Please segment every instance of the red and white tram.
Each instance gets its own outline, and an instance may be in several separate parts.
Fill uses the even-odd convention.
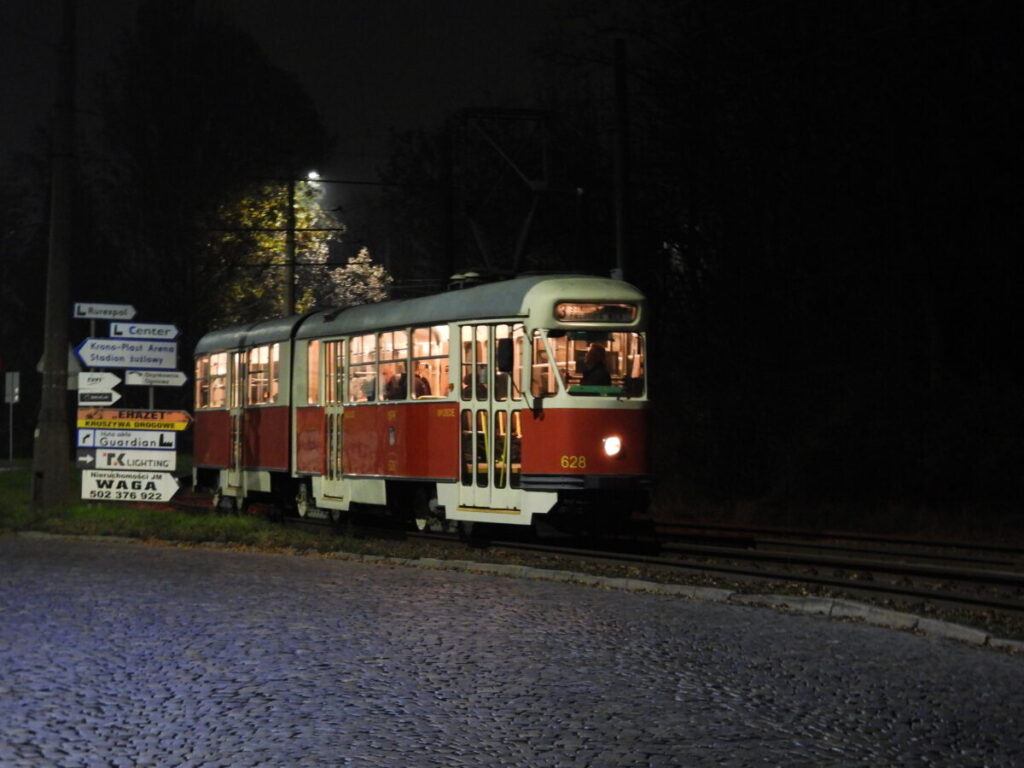
[[[536,515],[571,516],[592,524],[605,515],[627,515],[645,506],[649,481],[645,338],[646,304],[643,295],[628,283],[590,276],[530,276],[419,298],[310,313],[207,333],[196,346],[194,484],[216,490],[220,505],[268,498],[302,516],[337,516],[356,505],[379,505],[424,525],[436,520],[529,525]]]

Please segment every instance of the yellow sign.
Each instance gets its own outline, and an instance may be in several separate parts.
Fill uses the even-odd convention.
[[[135,430],[167,430],[182,431],[190,426],[192,419],[188,412],[179,410],[106,409],[93,408],[79,408],[77,415],[77,428],[88,428]]]

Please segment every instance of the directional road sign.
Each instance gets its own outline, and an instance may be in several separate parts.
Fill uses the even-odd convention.
[[[150,451],[174,451],[176,447],[176,441],[177,433],[173,431],[98,429],[77,429],[77,447],[81,448],[114,449],[138,449]]]
[[[162,410],[79,408],[77,415],[77,427],[84,428],[127,430],[157,430],[180,431],[187,429],[193,420],[188,412],[179,410]]]
[[[86,338],[74,351],[86,367],[109,368],[158,369],[171,370],[176,369],[177,355],[177,341],[154,341],[123,339]]]
[[[155,340],[173,340],[179,335],[180,331],[174,324],[112,322],[110,326],[110,336],[114,338],[146,339]]]
[[[135,316],[136,310],[133,305],[93,303],[82,302],[75,303],[73,317],[79,319],[124,320],[130,320]]]
[[[187,378],[183,372],[179,371],[142,371],[128,370],[126,373],[126,384],[131,385],[154,386],[181,386],[186,382]]]
[[[95,405],[112,405],[118,401],[121,397],[120,393],[110,390],[78,390],[78,406]]]
[[[86,499],[116,501],[157,502],[169,501],[179,488],[178,482],[170,472],[149,471],[86,470],[82,472],[82,497]]]
[[[104,391],[111,390],[116,386],[121,383],[121,379],[115,374],[110,372],[78,372],[78,391]]]
[[[176,467],[176,453],[168,451],[106,449],[102,450],[79,449],[77,453],[77,466],[88,469],[142,470],[157,471],[174,471]]]

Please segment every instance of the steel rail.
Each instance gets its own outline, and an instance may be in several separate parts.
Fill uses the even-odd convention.
[[[772,552],[713,546],[669,544],[662,547],[663,551],[683,554],[782,563],[814,567],[859,569],[873,572],[970,582],[1024,588],[1024,573],[981,569],[958,569],[937,565],[906,563],[888,561],[824,556],[785,552]]]
[[[946,592],[915,587],[886,584],[816,574],[766,570],[721,563],[697,563],[662,557],[511,542],[492,541],[490,546],[525,551],[532,551],[595,560],[599,559],[636,564],[642,564],[700,572],[710,572],[756,578],[760,580],[806,583],[852,590],[914,598],[932,602],[943,602],[966,606],[1018,613],[1024,612],[1024,602],[961,592]],[[741,550],[739,554],[739,560],[750,553]]]
[[[751,527],[737,526],[718,523],[654,523],[658,534],[682,530],[689,531],[717,531],[724,532],[737,536],[750,536],[763,535],[776,536],[788,540],[797,538],[815,540],[842,540],[921,547],[934,547],[950,550],[991,552],[1024,558],[1024,550],[1019,546],[964,541],[926,540],[902,536],[836,531],[822,531],[761,526]]]

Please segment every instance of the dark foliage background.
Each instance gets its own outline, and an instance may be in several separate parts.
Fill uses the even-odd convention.
[[[1017,127],[1020,11],[1002,3],[930,3],[651,2],[616,13],[605,5],[566,22],[550,44],[544,138],[549,160],[542,202],[533,215],[525,268],[606,270],[614,265],[611,193],[611,38],[626,39],[631,170],[628,278],[649,293],[655,312],[652,371],[659,429],[656,437],[662,495],[679,500],[820,511],[822,506],[890,510],[918,522],[936,511],[956,520],[1020,510],[1024,453],[1019,301],[1022,279]],[[434,136],[401,136],[391,167],[391,237],[416,240],[419,253],[452,253],[461,269],[488,263],[474,233],[484,201],[501,200],[506,225],[523,221],[533,194],[507,161],[480,149],[468,166],[464,116]],[[446,229],[409,218],[410,189],[431,187],[451,194],[452,224]],[[517,162],[536,148],[512,120],[491,133]],[[509,256],[516,233],[486,228]],[[432,221],[445,221],[440,191]],[[444,152],[453,155],[451,178],[445,175]]]
[[[653,0],[641,4],[594,0],[554,24],[538,89],[542,110],[455,114],[442,129],[397,135],[383,177],[389,184],[361,221],[345,220],[390,267],[406,293],[438,288],[454,270],[577,270],[605,273],[615,264],[612,201],[612,39],[626,40],[630,152],[630,238],[626,277],[648,292],[654,312],[650,371],[657,415],[656,451],[662,499],[725,508],[894,510],[904,526],[933,517],[1014,525],[1024,496],[1024,389],[1021,378],[1021,285],[1019,94],[1021,12],[1016,4],[993,2],[865,2]],[[329,140],[298,84],[277,72],[238,31],[205,18],[199,30],[160,23],[121,52],[111,74],[103,156],[121,159],[85,178],[79,242],[83,285],[95,286],[96,264],[115,263],[136,301],[198,333],[210,300],[203,265],[188,261],[218,198],[242,177],[286,172],[322,154]],[[0,320],[6,356],[36,362],[40,270],[45,262],[45,162],[24,157],[15,168],[21,187],[4,186],[3,300],[13,310]],[[138,54],[168,45],[164,73],[148,72]],[[166,286],[181,277],[185,292],[168,296]],[[152,81],[174,83],[154,96]]]

